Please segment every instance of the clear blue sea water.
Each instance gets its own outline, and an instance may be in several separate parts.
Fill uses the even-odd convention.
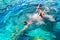
[[[60,40],[60,0],[0,0],[0,40]],[[48,14],[53,15],[54,15],[55,22],[52,22],[46,19],[42,20],[46,23],[43,25],[36,25],[36,22],[33,23],[29,25],[29,26],[26,30],[22,32],[17,32],[20,30],[24,28],[25,27],[24,23],[27,19],[28,20],[27,14],[33,14],[36,10],[37,5],[38,7],[38,3],[39,5],[40,3],[43,10],[45,6],[48,6],[49,9],[47,9],[47,11],[50,10],[49,11]],[[15,35],[18,34],[20,35]]]

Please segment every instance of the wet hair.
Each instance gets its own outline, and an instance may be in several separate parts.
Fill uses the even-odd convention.
[[[44,5],[40,4],[40,8],[41,7]]]
[[[43,4],[39,4],[39,7],[41,8],[37,8],[43,10],[42,6],[43,8],[44,5]]]
[[[24,25],[27,25],[27,21],[26,22],[25,20]]]

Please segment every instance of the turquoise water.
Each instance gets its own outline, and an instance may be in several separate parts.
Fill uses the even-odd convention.
[[[0,40],[60,40],[60,0],[0,0]],[[46,10],[49,10],[48,14],[53,15],[54,15],[55,22],[52,22],[46,19],[42,20],[46,23],[42,25],[37,25],[35,22],[29,25],[29,26],[26,30],[22,32],[17,32],[22,29],[24,28],[22,27],[25,27],[24,23],[27,19],[28,20],[27,14],[33,14],[36,10],[36,8],[38,4],[41,4],[43,10],[45,6],[48,6],[49,9]],[[16,35],[17,34],[19,35]]]

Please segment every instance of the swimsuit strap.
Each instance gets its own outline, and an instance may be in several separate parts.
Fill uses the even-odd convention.
[[[43,14],[42,16],[41,12],[39,16],[41,16],[43,19]]]

